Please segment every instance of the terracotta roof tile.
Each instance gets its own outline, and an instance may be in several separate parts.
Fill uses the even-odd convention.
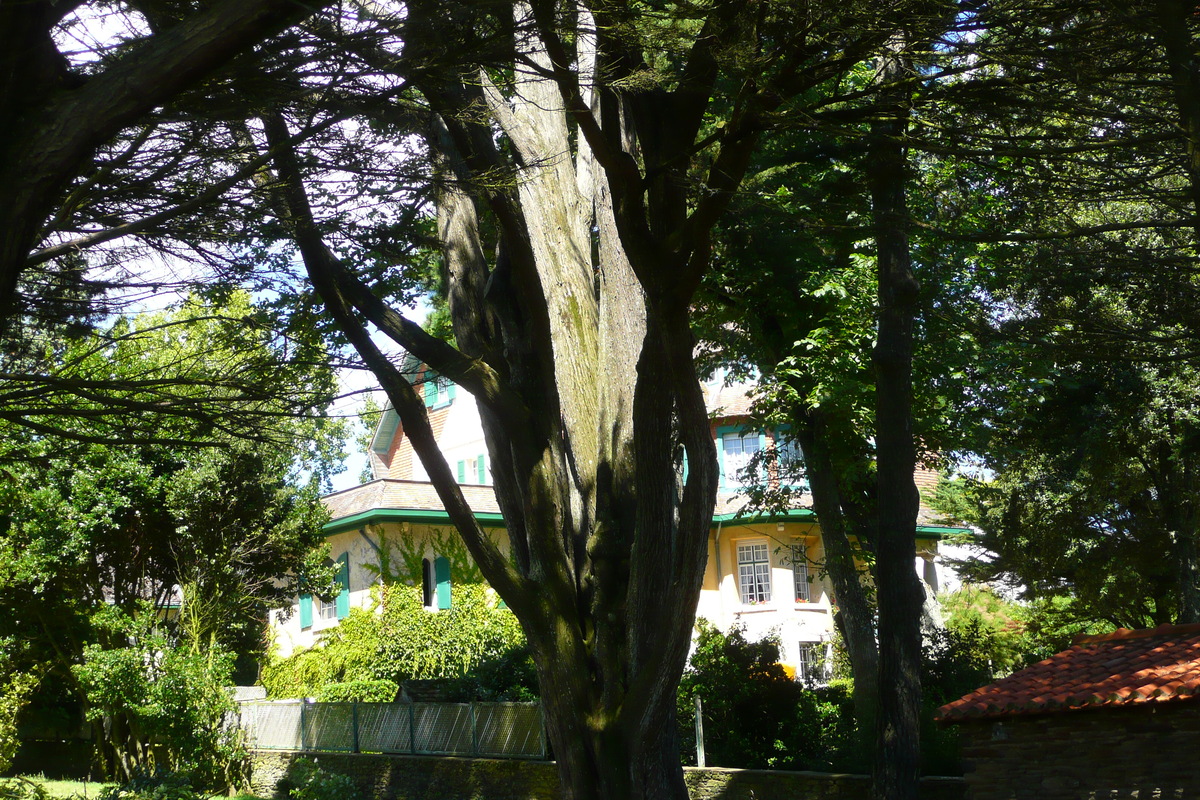
[[[1078,639],[1070,649],[969,694],[938,709],[936,719],[947,722],[1022,714],[1045,713],[1106,706],[1118,706],[1150,702],[1176,702],[1195,699],[1200,689],[1200,623],[1133,631],[1122,629],[1110,634]]]

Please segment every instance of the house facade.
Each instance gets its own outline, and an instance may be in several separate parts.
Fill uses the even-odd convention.
[[[801,478],[774,477],[795,482],[795,509],[768,517],[744,514],[745,466],[769,447],[780,461],[776,477],[801,472],[788,468],[800,455],[781,433],[756,429],[750,423],[748,385],[727,386],[715,381],[704,386],[721,473],[719,496],[709,537],[708,559],[697,615],[724,629],[742,623],[752,639],[774,632],[780,636],[783,665],[800,677],[819,678],[834,630],[834,599],[829,581],[820,568],[825,558],[820,529]],[[387,579],[420,584],[424,605],[433,613],[454,603],[454,586],[470,568],[463,548],[393,409],[383,412],[370,446],[371,482],[324,497],[332,518],[326,527],[332,556],[339,565],[342,592],[333,603],[302,596],[292,608],[271,614],[277,654],[284,656],[318,642],[321,632],[336,625],[354,607],[372,607],[372,587]],[[445,381],[432,378],[420,382],[436,439],[483,528],[506,551],[507,536],[491,484],[490,465],[475,400]],[[938,539],[952,530],[923,523],[918,529],[918,558],[915,567],[934,593],[939,589]],[[937,474],[921,471],[916,476],[921,489],[933,488]]]

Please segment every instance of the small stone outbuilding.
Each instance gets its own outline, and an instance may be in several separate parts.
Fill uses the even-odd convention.
[[[1081,638],[1069,649],[938,709],[938,722],[959,725],[969,800],[1074,800],[1106,798],[1200,798],[1200,623],[1133,631],[1122,629],[1107,635]]]

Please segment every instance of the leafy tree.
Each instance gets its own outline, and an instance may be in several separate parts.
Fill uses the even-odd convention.
[[[100,609],[93,620],[94,628],[113,644],[90,644],[84,649],[83,661],[72,668],[89,705],[88,719],[103,723],[106,733],[105,743],[114,753],[115,776],[122,781],[161,770],[186,774],[199,786],[212,789],[238,785],[244,755],[236,728],[226,725],[226,717],[235,707],[226,687],[231,684],[233,655],[216,645],[201,652],[181,646],[163,633],[156,608],[146,603],[133,616],[115,607]]]
[[[97,42],[96,48],[70,52],[66,30],[107,15],[113,7],[103,3],[17,3],[0,12],[4,56],[0,57],[0,115],[10,122],[0,140],[0,212],[7,221],[0,245],[0,332],[13,336],[12,320],[54,297],[53,284],[78,282],[78,261],[30,267],[29,255],[43,243],[48,221],[73,213],[72,182],[90,173],[97,148],[156,107],[165,104],[273,32],[311,13],[311,7],[275,0],[222,2],[188,13],[179,7],[153,3],[113,12],[111,30],[124,30],[109,42]]]
[[[994,558],[969,565],[969,571],[982,580],[1007,580],[1019,586],[1028,601],[1071,598],[1069,609],[1074,618],[1137,628],[1188,618],[1188,595],[1196,583],[1189,551],[1196,546],[1194,395],[1189,369],[1173,362],[1160,366],[1096,363],[1064,365],[1045,381],[1027,391],[1031,403],[1013,407],[1014,421],[1006,427],[1009,442],[993,446],[989,463],[998,472],[993,480],[970,483],[966,495],[973,503],[964,515],[984,532],[978,543],[995,554]]]
[[[682,797],[685,792],[673,742],[674,690],[687,650],[715,487],[714,456],[693,363],[688,307],[708,264],[710,231],[739,186],[747,160],[774,113],[805,109],[804,89],[835,77],[883,44],[901,21],[928,11],[927,5],[904,6],[885,17],[858,5],[800,9],[788,4],[766,6],[759,17],[734,4],[717,4],[695,21],[672,18],[634,20],[634,9],[574,9],[566,16],[547,4],[507,9],[433,6],[409,4],[405,23],[435,34],[408,42],[397,72],[418,87],[436,118],[423,132],[435,167],[435,195],[457,348],[428,336],[397,314],[387,295],[351,270],[340,240],[322,235],[330,213],[306,184],[320,174],[313,151],[290,145],[308,121],[301,114],[264,116],[261,121],[282,184],[273,206],[291,228],[310,279],[339,328],[378,377],[478,567],[521,620],[537,664],[551,737],[566,791],[577,797]],[[367,321],[480,402],[497,491],[515,553],[515,564],[500,555],[481,532],[435,445],[422,401],[404,376],[370,339]],[[905,400],[904,309],[896,305],[897,347],[881,349],[896,384],[887,396]],[[914,492],[897,494],[897,518],[887,517],[905,567],[892,584],[913,583],[901,517],[916,510]],[[902,473],[911,487],[911,448],[889,443],[889,475]],[[434,42],[458,42],[474,62],[467,68]],[[679,446],[687,454],[689,473],[679,487]],[[771,33],[784,25],[803,34],[782,41]],[[914,592],[902,590],[897,609],[908,609]],[[726,121],[710,127],[709,113]]]
[[[277,420],[275,431],[258,442],[232,440],[212,430],[204,448],[190,451],[162,445],[131,448],[52,437],[30,437],[19,428],[2,445],[10,455],[2,468],[8,480],[0,481],[0,599],[6,610],[3,631],[27,646],[13,657],[21,669],[40,663],[55,677],[44,683],[82,699],[83,691],[72,673],[89,645],[119,649],[114,631],[93,626],[94,613],[108,606],[133,615],[147,602],[162,613],[183,599],[175,633],[183,637],[181,648],[201,660],[209,652],[231,652],[241,658],[241,673],[251,681],[263,647],[267,611],[290,598],[305,580],[319,590],[333,579],[320,554],[325,516],[317,491],[340,452],[341,426],[272,414],[269,394],[263,396],[260,410]],[[198,375],[250,365],[263,370],[273,353],[246,322],[254,316],[244,296],[219,309],[195,300],[175,313],[115,322],[121,336],[78,342],[63,355],[122,376],[152,376],[163,364]],[[316,366],[299,371],[276,361],[275,380],[330,386],[329,369]],[[166,432],[179,420],[169,414],[156,422]],[[199,384],[190,390],[198,398],[208,390]]]

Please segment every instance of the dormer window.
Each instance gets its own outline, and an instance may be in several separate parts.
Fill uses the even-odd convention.
[[[722,479],[722,486],[727,489],[738,488],[755,483],[756,476],[748,469],[754,457],[764,446],[764,436],[761,432],[730,428],[718,428],[719,444],[718,453]]]
[[[442,377],[433,377],[432,373],[428,373],[424,386],[424,400],[427,408],[436,409],[447,407],[452,403],[455,397],[455,385],[447,379]]]

